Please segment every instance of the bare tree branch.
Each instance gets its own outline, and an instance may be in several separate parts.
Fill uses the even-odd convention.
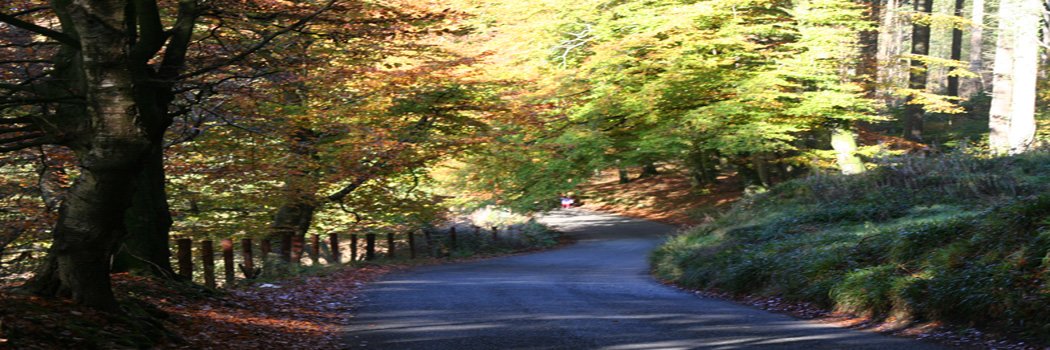
[[[278,37],[293,31],[305,25],[321,14],[329,10],[338,0],[329,0],[326,4],[316,11],[293,24],[263,38],[242,52],[220,63],[209,66],[177,77],[181,79],[201,75],[242,60],[265,47],[271,42]]]
[[[80,49],[80,42],[70,36],[63,33],[28,22],[20,19],[12,15],[0,12],[0,22],[5,22],[15,27],[24,29],[34,33],[40,34],[75,48]]]

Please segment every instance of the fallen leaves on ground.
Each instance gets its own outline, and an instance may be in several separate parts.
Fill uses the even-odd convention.
[[[181,304],[165,300],[154,300],[161,309],[181,318],[176,329],[184,336],[187,342],[163,344],[162,349],[210,349],[233,348],[268,349],[326,349],[339,348],[339,328],[349,323],[352,309],[359,304],[359,292],[364,283],[390,271],[391,267],[378,265],[356,268],[349,268],[331,275],[316,277],[304,277],[232,289],[222,296],[210,302]]]
[[[21,349],[117,349],[140,348],[147,342],[155,349],[329,349],[340,348],[340,328],[350,322],[351,310],[359,304],[360,289],[368,282],[399,267],[372,265],[361,267],[350,267],[325,276],[312,276],[239,286],[231,289],[216,291],[193,285],[171,285],[157,280],[120,274],[113,276],[114,289],[131,316],[120,318],[75,305],[70,302],[4,295],[0,300],[3,315],[0,319],[0,348]],[[133,339],[143,336],[143,322],[147,323],[159,320],[163,327],[155,327],[152,339]]]

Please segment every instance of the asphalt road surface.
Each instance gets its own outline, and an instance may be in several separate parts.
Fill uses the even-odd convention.
[[[579,239],[576,244],[551,251],[473,262],[424,267],[390,275],[365,289],[366,302],[346,329],[345,349],[425,349],[429,350],[506,349],[620,349],[940,349],[934,345],[809,322],[724,301],[700,297],[663,285],[648,275],[646,255],[673,229],[669,226],[612,215],[571,209],[555,211],[544,216],[541,220]]]

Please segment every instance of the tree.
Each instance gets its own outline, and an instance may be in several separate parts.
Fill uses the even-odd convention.
[[[169,110],[178,93],[200,92],[200,86],[182,85],[192,78],[202,78],[253,53],[277,37],[294,30],[332,6],[332,2],[285,13],[300,16],[278,30],[260,35],[253,44],[207,55],[188,53],[205,48],[210,36],[193,42],[193,35],[205,10],[194,0],[184,0],[167,7],[155,1],[92,0],[80,2],[56,0],[46,7],[28,1],[5,9],[0,19],[7,28],[17,28],[22,35],[10,47],[17,47],[39,67],[5,76],[1,104],[6,115],[1,151],[11,151],[47,144],[66,145],[76,154],[79,173],[60,209],[52,234],[54,240],[42,268],[21,290],[41,296],[64,297],[103,310],[118,311],[109,283],[110,259],[119,250],[141,247],[120,245],[129,234],[154,244],[133,252],[156,268],[171,272],[166,250],[169,220],[163,188],[163,143],[165,132],[180,110]],[[211,35],[225,31],[225,22],[219,22]],[[212,9],[209,13],[220,17],[224,12]],[[188,71],[192,59],[196,70]]]
[[[928,77],[928,66],[926,58],[929,54],[929,49],[931,32],[930,23],[920,20],[922,15],[928,15],[932,12],[933,0],[914,0],[914,9],[918,16],[913,19],[909,78],[908,83],[909,96],[906,100],[903,121],[903,137],[907,140],[921,142],[923,139],[925,108],[918,100],[914,95],[921,94],[926,88]]]
[[[873,29],[863,16],[863,8],[849,1],[778,2],[666,1],[626,1],[587,6],[574,3],[570,11],[551,15],[546,34],[529,34],[530,38],[548,38],[545,62],[556,87],[529,97],[556,104],[565,114],[551,112],[545,128],[530,137],[504,138],[512,145],[486,159],[472,159],[477,164],[466,170],[476,188],[500,195],[500,199],[527,207],[573,186],[580,177],[606,167],[641,166],[653,161],[684,166],[698,185],[712,180],[717,156],[737,160],[741,174],[754,174],[755,181],[770,185],[780,157],[800,150],[801,140],[819,132],[827,145],[826,128],[869,118],[870,105],[850,72],[857,60],[857,31]],[[541,158],[536,156],[537,148],[553,155]]]
[[[950,53],[950,59],[954,61],[959,61],[962,57],[963,27],[959,26],[954,26],[952,30]],[[960,94],[960,77],[956,75],[949,75],[946,94],[949,96],[958,97]],[[965,0],[955,0],[954,5],[954,15],[958,17],[962,17],[965,4]],[[976,48],[979,52],[980,47]]]
[[[974,0],[971,5],[972,7],[970,19],[972,23],[970,31],[969,71],[977,75],[976,76],[966,79],[963,86],[964,96],[968,96],[983,90],[985,88],[983,68],[984,24],[985,0]]]
[[[1035,104],[1036,82],[1038,75],[1040,22],[1044,4],[1037,0],[1006,0],[999,5],[999,31],[996,46],[992,100],[989,118],[989,147],[993,154],[1015,154],[1027,151],[1034,141],[1035,131]]]
[[[126,38],[125,3],[113,0],[95,0],[72,3],[56,3],[54,10],[62,25],[62,33],[5,15],[3,19],[9,24],[58,40],[63,44],[55,60],[58,65],[77,65],[76,71],[62,74],[67,78],[76,79],[74,86],[83,88],[83,94],[75,97],[78,101],[56,108],[53,112],[76,127],[68,129],[74,133],[62,138],[46,129],[44,115],[29,114],[5,120],[9,124],[23,125],[12,129],[32,130],[36,133],[8,137],[7,149],[16,149],[33,144],[62,142],[74,150],[80,165],[80,174],[70,188],[70,196],[62,203],[56,225],[53,230],[54,241],[42,270],[25,287],[38,295],[67,296],[77,302],[108,310],[119,309],[109,287],[109,258],[125,235],[122,225],[124,212],[131,204],[134,179],[140,170],[150,145],[147,127],[155,120],[138,108],[135,74],[126,62],[132,61],[134,43]],[[82,117],[66,114],[73,110],[82,113]],[[18,88],[22,90],[31,90],[30,86]]]

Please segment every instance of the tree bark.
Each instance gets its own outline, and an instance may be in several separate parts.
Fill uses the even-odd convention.
[[[972,95],[985,89],[984,58],[984,34],[985,0],[974,0],[971,5],[970,20],[974,23],[972,28],[970,28],[970,70],[976,77],[968,79],[964,85],[964,94]]]
[[[175,273],[170,261],[169,233],[173,222],[171,216],[167,199],[165,177],[163,165],[163,150],[158,143],[153,143],[142,170],[135,179],[137,187],[133,200],[133,204],[126,214],[125,223],[128,234],[114,259],[113,272],[128,272],[136,275],[162,278],[172,280],[181,280],[180,276]]]
[[[903,31],[899,13],[901,9],[901,2],[898,0],[881,0],[884,8],[880,11],[879,26],[880,29],[878,45],[879,49],[878,57],[878,61],[883,62],[890,62],[903,55]],[[897,82],[904,79],[902,69],[898,68],[898,65],[887,65],[880,70],[877,80],[877,86],[881,86],[883,90],[879,91],[879,95],[888,96],[892,96],[887,87],[897,86]]]
[[[857,69],[857,73],[862,88],[867,98],[874,98],[876,94],[876,90],[879,73],[879,39],[880,35],[879,26],[875,26],[875,29],[864,31],[859,34],[859,41],[861,53]],[[867,18],[873,23],[877,24],[882,16],[880,2],[879,0],[861,0],[860,4],[866,8],[867,14]]]
[[[957,61],[962,60],[962,53],[963,33],[962,29],[955,27],[952,31],[952,36],[950,52],[950,59]],[[949,75],[947,85],[947,95],[956,97],[960,96],[960,80],[958,76]],[[965,4],[965,0],[955,0],[954,7],[954,16],[962,17]]]
[[[975,23],[970,30],[969,71],[977,75],[976,77],[964,79],[961,93],[965,96],[970,96],[979,92],[985,89],[985,83],[983,69],[983,43],[984,39],[983,35],[984,27],[983,28],[985,0],[973,0],[972,4],[971,21]]]
[[[1005,0],[1000,5],[999,15],[1000,21],[995,60],[992,100],[989,119],[990,134],[989,145],[992,154],[1014,154],[1026,152],[1034,140],[1036,123],[1034,118],[1036,81],[1038,74],[1038,50],[1040,22],[1043,4],[1038,0]]]
[[[150,143],[141,125],[134,97],[133,76],[127,65],[129,59],[124,12],[128,3],[118,0],[84,0],[56,7],[55,11],[68,11],[70,23],[78,34],[86,85],[87,115],[91,122],[91,130],[73,144],[82,171],[71,187],[69,198],[61,204],[56,225],[52,232],[54,241],[40,272],[24,286],[25,290],[36,295],[64,297],[98,309],[117,312],[119,308],[113,295],[109,279],[110,259],[124,235],[123,223],[125,210],[131,205],[135,177],[141,169],[141,163]]]
[[[856,154],[857,148],[854,133],[847,123],[832,128],[831,135],[831,145],[836,152],[838,164],[842,173],[847,175],[863,173],[866,170],[862,161]]]
[[[912,29],[912,46],[911,53],[914,58],[911,58],[908,88],[917,91],[925,91],[928,78],[928,66],[923,60],[915,59],[916,56],[928,56],[931,31],[929,26],[914,22]],[[919,104],[912,103],[913,98],[909,97],[906,102],[904,116],[904,128],[903,137],[908,140],[919,142],[923,141],[925,107]],[[914,7],[916,13],[931,14],[933,0],[915,0]]]

